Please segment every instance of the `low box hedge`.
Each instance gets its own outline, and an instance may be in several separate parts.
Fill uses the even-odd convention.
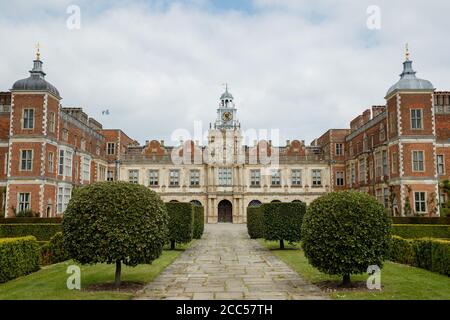
[[[202,236],[204,231],[204,207],[202,206],[195,206],[194,204],[194,217],[193,234],[193,238],[196,239],[201,239]]]
[[[186,243],[190,242],[193,238],[194,212],[194,206],[190,203],[173,202],[175,203],[166,203],[166,206],[169,217],[169,223],[168,227],[169,231],[169,239],[172,251],[175,248],[176,243]]]
[[[420,225],[427,224],[449,225],[450,225],[450,217],[432,217],[434,218],[426,217],[392,217],[393,223],[394,224],[422,224]]]
[[[301,228],[303,217],[306,212],[306,204],[302,202],[293,202],[289,203],[273,203],[263,204],[262,206],[264,213],[264,239],[271,241],[280,241],[280,249],[284,249],[284,241],[287,241],[291,243],[297,242],[301,240]]]
[[[31,235],[36,237],[37,241],[49,241],[52,236],[61,231],[61,224],[5,224],[0,226],[0,238],[13,237],[22,237]]]
[[[402,225],[394,224],[392,228],[392,234],[397,235],[403,238],[409,239],[422,238],[443,238],[445,239],[450,238],[450,225],[436,225],[430,224],[420,225],[416,224],[408,225]]]
[[[262,206],[252,207],[248,207],[247,210],[247,227],[248,233],[251,239],[265,238],[264,237],[264,215],[263,206],[261,205]]]
[[[445,275],[450,276],[450,241],[427,238],[425,239],[403,239],[395,235],[391,243],[390,254],[390,260],[396,262],[406,264],[425,269]]]
[[[62,217],[47,218],[31,217],[23,217],[19,218],[13,217],[15,218],[0,218],[0,225],[3,224],[57,224],[62,222]]]
[[[2,283],[33,272],[39,270],[40,256],[40,248],[35,237],[31,236],[26,237],[14,238],[6,238],[0,239],[0,283]]]

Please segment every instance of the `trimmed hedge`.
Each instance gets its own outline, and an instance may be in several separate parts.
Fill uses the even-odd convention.
[[[411,225],[393,225],[392,233],[406,239],[425,238],[450,238],[450,225],[436,225],[428,224],[422,225],[415,224]]]
[[[265,240],[271,241],[275,240],[280,242],[280,249],[284,249],[284,242],[285,240],[291,243],[297,242],[301,240],[301,229],[303,217],[306,211],[306,204],[302,202],[296,202],[294,203],[270,203],[262,205],[263,209],[264,236]]]
[[[61,231],[61,224],[28,224],[8,224],[0,225],[0,238],[13,237],[35,236],[38,241],[49,241],[52,236]]]
[[[202,206],[193,206],[194,208],[194,217],[193,234],[193,238],[196,239],[201,239],[202,236],[204,231],[204,207]]]
[[[169,222],[168,226],[169,230],[169,240],[171,245],[171,249],[174,250],[177,243],[186,243],[190,242],[193,238],[194,211],[194,206],[190,203],[184,203],[179,202],[175,203],[165,203],[169,217]]]
[[[32,217],[34,218],[28,218],[22,217],[24,218],[19,218],[13,217],[15,218],[0,218],[0,225],[3,224],[27,224],[31,223],[32,224],[54,224],[61,223],[62,221],[62,217],[46,218]]]
[[[35,237],[31,236],[15,238],[8,238],[0,239],[0,283],[2,283],[33,272],[39,270],[40,254],[40,248]]]
[[[412,239],[414,240],[403,239],[397,236],[394,236],[390,248],[390,260],[396,262],[410,265],[446,275],[450,277],[450,241],[433,239]]]
[[[435,217],[431,218],[427,217],[392,217],[393,223],[394,224],[421,224],[419,225],[428,224],[449,225],[450,225],[450,217]]]
[[[247,227],[248,233],[251,239],[265,238],[264,237],[264,210],[262,204],[261,206],[253,207],[248,207],[247,210]]]
[[[62,232],[57,232],[50,240],[50,241],[45,244],[41,247],[41,262],[43,265],[47,265],[61,262],[65,261],[69,259],[67,252],[64,248],[63,236]]]

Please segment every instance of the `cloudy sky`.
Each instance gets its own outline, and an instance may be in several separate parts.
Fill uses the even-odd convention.
[[[372,105],[383,104],[386,90],[398,80],[404,58],[404,45],[410,43],[411,57],[418,76],[430,80],[438,90],[450,90],[450,43],[448,39],[450,2],[437,0],[422,1],[346,0],[339,1],[311,0],[192,0],[188,1],[100,0],[18,0],[12,1],[0,0],[0,91],[7,91],[16,80],[27,77],[32,64],[36,42],[40,42],[47,80],[58,88],[63,98],[63,106],[83,107],[88,114],[104,124],[105,128],[120,128],[143,144],[145,140],[165,139],[169,145],[173,131],[182,128],[193,132],[195,121],[202,121],[204,130],[215,120],[218,99],[224,89],[222,84],[227,82],[234,97],[243,129],[280,129],[282,144],[287,139],[303,139],[308,143],[330,128],[347,128],[350,120]],[[370,5],[377,5],[381,14],[381,29],[368,29],[367,20],[373,21],[367,10]],[[69,5],[80,7],[81,24],[79,29],[68,28],[74,21]],[[107,109],[110,115],[101,115]]]

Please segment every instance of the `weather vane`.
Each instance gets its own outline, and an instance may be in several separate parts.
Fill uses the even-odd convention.
[[[36,54],[36,59],[39,60],[40,60],[40,44],[39,41],[36,45],[36,51],[37,49]]]
[[[226,92],[228,92],[228,83],[225,83],[221,85],[225,86]]]
[[[407,43],[406,42],[405,51],[406,60],[409,61],[410,55],[409,48],[409,44]]]

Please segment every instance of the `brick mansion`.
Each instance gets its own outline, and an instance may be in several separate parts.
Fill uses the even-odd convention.
[[[223,222],[246,223],[246,207],[269,202],[283,202],[302,201],[307,203],[330,191],[352,189],[372,194],[395,216],[413,215],[436,216],[440,214],[439,205],[448,200],[439,183],[450,178],[450,92],[436,91],[431,82],[417,77],[407,53],[399,80],[385,94],[385,105],[373,106],[351,121],[348,128],[329,130],[308,145],[302,140],[287,141],[283,146],[273,146],[271,141],[261,140],[250,146],[244,144],[234,98],[227,88],[220,98],[215,120],[208,133],[208,144],[205,146],[193,141],[184,141],[178,146],[167,146],[164,141],[148,140],[143,146],[120,129],[106,129],[81,109],[63,106],[59,90],[47,81],[39,51],[29,77],[15,82],[10,90],[0,93],[0,186],[2,190],[2,209],[5,217],[12,217],[27,210],[40,217],[55,217],[64,213],[75,187],[99,181],[123,180],[144,185],[158,193],[164,201],[191,202],[205,207],[206,222],[210,223]],[[276,156],[277,165],[260,160]],[[174,161],[173,154],[186,161],[179,162]]]

